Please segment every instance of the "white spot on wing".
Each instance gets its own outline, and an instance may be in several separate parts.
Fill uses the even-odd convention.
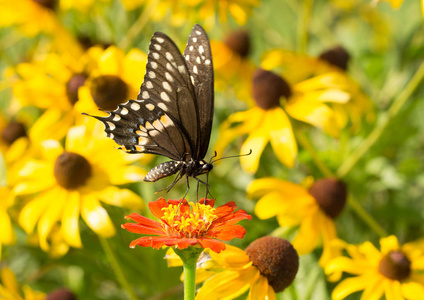
[[[165,76],[168,81],[173,82],[174,80],[172,76],[169,74],[171,73],[165,72]]]
[[[206,61],[205,59],[205,64],[208,65],[210,65],[211,62],[208,58]]]
[[[156,74],[152,71],[149,71],[148,76],[153,79],[156,78]]]
[[[116,128],[115,124],[111,123],[113,122],[106,121],[106,122],[108,125],[110,130],[114,130]]]
[[[179,73],[184,74],[186,73],[186,70],[184,66],[182,65],[177,67],[179,68],[178,69]]]
[[[200,54],[204,53],[204,49],[202,45],[200,45],[199,48],[199,53],[202,53]]]
[[[186,55],[185,58],[188,62],[190,58],[190,55]]]
[[[165,89],[170,92],[172,92],[172,89],[168,82],[164,81],[162,84]]]
[[[121,119],[121,117],[120,116],[116,114],[115,116],[114,114],[113,121],[120,121]]]
[[[193,42],[197,42],[197,38],[195,37],[191,40],[193,40]]]
[[[174,58],[170,52],[166,52],[165,54],[166,58],[170,61],[173,61],[174,59]]]
[[[156,50],[160,51],[161,50],[161,46],[159,44],[155,44],[153,45]]]
[[[168,109],[166,105],[164,103],[160,102],[158,105],[158,107],[165,111],[169,110]]]
[[[133,102],[131,105],[131,110],[132,108],[135,112],[136,111],[140,109],[140,105],[137,103]]]
[[[156,39],[159,43],[163,43],[164,41],[164,39],[160,37],[157,37]]]
[[[201,35],[201,31],[198,31],[197,29],[196,33],[197,35]]]
[[[167,63],[166,66],[167,70],[172,71],[173,69],[173,68],[170,63]]]
[[[201,62],[201,61],[200,57],[198,57],[197,56],[196,61],[199,65]]]
[[[123,115],[127,115],[128,114],[128,110],[124,107],[123,109],[122,107],[121,114]]]
[[[157,69],[158,68],[158,64],[154,61],[152,61],[150,65],[151,65],[153,69]]]
[[[196,74],[198,74],[198,71],[197,66],[193,66],[193,72]]]
[[[160,94],[162,100],[169,102],[170,100],[169,95],[168,97],[167,93],[163,92]]]
[[[194,86],[195,84],[194,77],[192,76],[190,76],[191,81]]]
[[[190,51],[193,51],[194,47],[194,46],[191,45],[189,48]]]
[[[156,59],[160,59],[158,58],[160,57],[158,53],[154,52],[152,52],[152,56]]]
[[[147,91],[143,91],[142,96],[143,99],[149,99],[150,97],[149,93]]]
[[[155,107],[153,104],[149,103],[147,105],[146,103],[146,108],[151,111],[153,111]]]
[[[153,87],[153,85],[151,81],[147,81],[146,84],[145,84],[148,89],[152,89]]]

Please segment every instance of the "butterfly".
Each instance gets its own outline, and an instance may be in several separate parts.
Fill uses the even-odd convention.
[[[183,54],[183,56],[173,41],[166,34],[159,32],[154,33],[150,41],[146,72],[137,100],[132,100],[120,105],[106,117],[92,116],[103,122],[107,136],[113,139],[124,150],[129,153],[145,153],[161,155],[172,159],[158,165],[149,171],[143,181],[153,182],[162,178],[177,174],[176,178],[171,185],[167,187],[169,191],[177,181],[186,176],[187,180],[187,193],[189,188],[188,177],[193,177],[199,182],[206,184],[208,194],[209,185],[201,180],[196,176],[209,173],[213,168],[212,164],[204,160],[209,144],[213,118],[214,106],[214,79],[212,58],[209,40],[205,30],[197,24],[193,27]]]

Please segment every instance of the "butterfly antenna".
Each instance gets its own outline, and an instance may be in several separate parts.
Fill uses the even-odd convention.
[[[223,157],[210,162],[212,164],[220,160],[230,158],[240,157],[244,156],[248,156],[252,154],[252,149],[250,149],[249,153],[238,155]],[[213,156],[213,157],[217,157],[215,156],[217,155]],[[215,153],[216,155],[216,152]]]

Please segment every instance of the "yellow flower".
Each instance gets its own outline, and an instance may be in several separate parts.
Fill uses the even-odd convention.
[[[178,0],[166,0],[164,1],[159,1],[155,6],[154,13],[152,17],[153,21],[162,21],[164,18],[169,16],[169,20],[173,25],[178,26],[186,24],[187,20],[198,21],[202,21],[207,29],[215,25],[216,17],[218,17],[220,23],[227,23],[229,14],[240,26],[247,22],[248,17],[252,12],[254,7],[258,6],[260,4],[261,0]],[[127,10],[132,10],[143,5],[148,6],[154,0],[122,0],[124,5]]]
[[[248,134],[248,138],[241,147],[240,154],[246,154],[252,150],[251,155],[240,157],[241,165],[245,171],[252,173],[257,172],[260,157],[266,145],[270,142],[275,154],[280,161],[287,166],[292,167],[297,155],[297,146],[290,121],[286,112],[292,117],[301,121],[308,123],[321,129],[333,136],[337,136],[343,124],[339,121],[338,116],[325,102],[331,102],[346,103],[350,98],[349,94],[340,89],[341,75],[336,72],[328,73],[311,78],[290,86],[284,79],[272,72],[258,69],[253,76],[253,97],[257,105],[245,112],[239,112],[231,115],[220,127],[219,136],[215,149],[218,153],[222,153],[226,146],[237,137]],[[280,106],[280,97],[284,97],[285,101]]]
[[[15,275],[9,268],[2,268],[0,275],[1,280],[0,289],[0,299],[9,300],[45,300],[45,294],[37,291],[32,290],[29,286],[26,285],[22,287],[23,294],[21,293],[20,288]]]
[[[75,111],[79,113],[98,114],[98,108],[109,111],[114,110],[118,104],[126,102],[130,99],[136,99],[144,76],[147,59],[147,55],[143,52],[137,49],[132,49],[126,54],[121,50],[113,45],[104,50],[97,48],[92,48],[89,52],[90,57],[94,59],[94,67],[91,71],[89,77],[79,89],[78,94],[79,99],[74,106]]]
[[[337,255],[338,252],[332,248],[330,242],[336,238],[337,236],[334,220],[342,211],[346,202],[346,186],[340,181],[330,178],[321,179],[316,181],[308,190],[301,186],[290,182],[274,178],[263,178],[254,181],[249,184],[247,190],[249,197],[261,197],[255,207],[255,213],[261,219],[266,219],[276,216],[280,226],[291,227],[299,226],[299,230],[293,241],[293,245],[300,255],[303,255],[311,252],[322,243],[324,249],[319,263],[322,265],[331,258]]]
[[[388,237],[380,239],[380,251],[373,246],[369,241],[357,246],[348,244],[342,241],[338,241],[338,246],[346,250],[350,257],[339,257],[332,260],[326,264],[325,269],[326,274],[331,276],[334,281],[340,280],[343,271],[357,276],[355,277],[347,278],[340,282],[333,291],[332,296],[333,300],[343,299],[352,293],[363,290],[361,300],[376,299],[381,299],[384,295],[386,299],[402,299],[415,300],[422,299],[424,292],[424,281],[423,277],[424,265],[424,248],[422,243],[408,243],[400,246],[396,237],[392,235]]]
[[[13,197],[9,189],[4,187],[0,187],[0,226],[1,230],[0,235],[0,259],[1,261],[2,245],[10,245],[14,243],[16,238],[14,232],[12,225],[11,220],[7,211],[7,210],[13,203]]]
[[[216,90],[228,94],[233,94],[238,99],[243,100],[250,104],[254,104],[251,97],[252,80],[255,69],[253,62],[249,59],[250,45],[250,37],[247,31],[242,30],[240,31],[235,31],[228,34],[223,41],[211,41],[211,48],[214,60],[215,82]]]
[[[297,274],[298,268],[298,255],[289,242],[283,239],[269,236],[257,239],[244,251],[228,244],[225,250],[219,253],[206,250],[202,253],[197,264],[196,279],[196,283],[205,282],[196,296],[196,300],[210,299],[213,300],[218,299],[227,300],[236,298],[249,290],[249,294],[247,299],[255,300],[276,299],[275,293],[283,290],[291,284]],[[167,253],[168,266],[181,266],[182,262],[171,248]]]
[[[112,185],[141,181],[146,172],[135,166],[131,166],[127,164],[139,158],[139,155],[129,155],[114,148],[114,143],[102,135],[103,127],[96,124],[95,128],[81,125],[70,129],[67,135],[65,150],[56,140],[47,140],[41,143],[41,160],[29,160],[19,172],[20,180],[14,187],[14,192],[18,195],[33,195],[23,208],[19,216],[19,223],[27,233],[31,233],[37,225],[41,249],[48,251],[49,247],[47,240],[57,222],[61,221],[60,232],[68,246],[81,247],[81,242],[78,223],[80,214],[90,228],[97,234],[103,237],[112,237],[115,233],[115,229],[106,211],[99,202],[117,206],[138,209],[143,207],[142,199],[134,193],[127,189],[122,189]]]
[[[319,57],[310,57],[282,49],[277,49],[266,52],[262,60],[262,67],[266,69],[282,69],[281,75],[288,80],[289,84],[294,85],[311,77],[334,73],[337,73],[337,87],[339,90],[350,94],[351,98],[348,102],[338,101],[329,101],[329,104],[335,113],[340,128],[345,127],[350,119],[352,124],[351,129],[356,130],[360,129],[362,119],[365,115],[368,121],[373,121],[374,117],[372,104],[370,99],[365,95],[356,81],[349,77],[347,70],[350,56],[346,49],[340,46],[337,46],[321,53]]]

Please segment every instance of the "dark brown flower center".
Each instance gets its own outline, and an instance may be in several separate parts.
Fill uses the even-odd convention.
[[[54,0],[33,0],[33,1],[42,6],[46,8],[52,9],[53,10],[56,6],[56,2],[58,1]]]
[[[75,295],[71,292],[68,290],[64,288],[60,288],[51,292],[46,296],[45,300],[75,300],[77,299]]]
[[[242,57],[246,57],[249,53],[250,49],[250,40],[249,33],[246,31],[234,31],[226,36],[224,42],[232,51],[236,53]]]
[[[101,109],[109,111],[112,111],[116,109],[118,105],[127,101],[128,93],[128,88],[125,82],[120,78],[116,76],[112,75],[103,75],[93,79],[91,83],[91,94],[97,106]]]
[[[411,272],[411,263],[407,257],[403,253],[399,251],[392,251],[381,259],[378,268],[379,272],[386,277],[390,279],[395,280],[401,281],[408,278]]]
[[[87,78],[88,77],[83,74],[74,74],[67,83],[66,86],[66,91],[68,99],[73,106],[78,100],[78,91],[81,86],[83,86]]]
[[[247,247],[246,252],[255,267],[257,267],[261,274],[267,278],[269,283],[273,288],[275,292],[280,292],[290,285],[293,281],[297,273],[299,265],[299,258],[297,252],[289,242],[283,239],[275,237],[266,236],[256,240]]]
[[[85,184],[87,180],[91,175],[91,166],[87,159],[80,155],[76,153],[70,152],[65,151],[56,159],[54,167],[54,173],[57,183],[61,186],[66,189],[75,189]]]
[[[320,207],[325,213],[328,216],[334,220],[342,211],[345,206],[347,197],[347,187],[343,182],[333,178],[324,178],[316,181],[309,190],[309,192],[315,199]]]
[[[272,72],[261,69],[257,69],[254,74],[253,77],[252,89],[253,97],[258,107],[267,110],[277,107],[280,103],[280,97],[284,96],[288,99],[291,95],[291,91],[290,87],[286,81],[281,77]]]
[[[337,46],[337,47],[332,48],[322,53],[319,57],[332,65],[337,67],[343,70],[347,70],[348,65],[350,57],[350,56],[346,49],[341,46]]]
[[[1,132],[1,137],[6,143],[10,145],[14,143],[15,141],[21,137],[23,137],[27,136],[26,128],[25,127],[22,123],[14,121],[11,121]]]

